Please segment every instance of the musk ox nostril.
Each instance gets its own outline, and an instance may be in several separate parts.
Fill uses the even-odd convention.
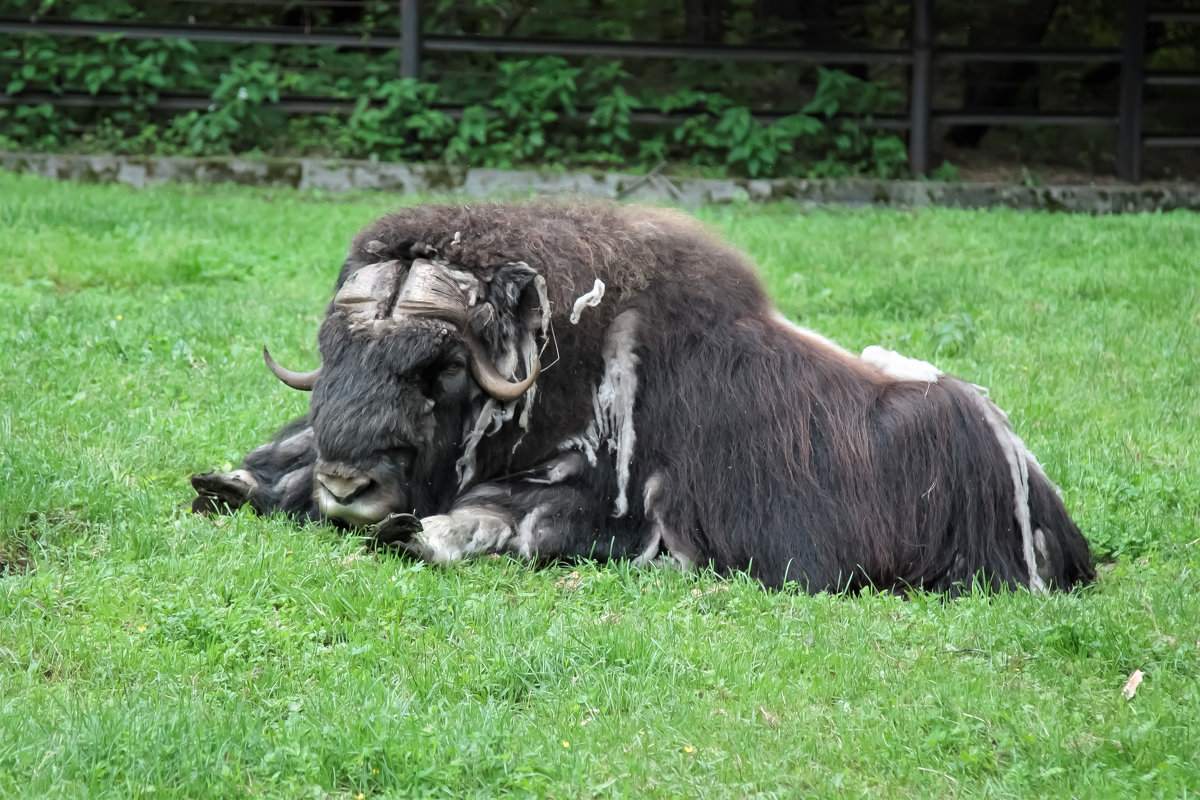
[[[340,476],[325,472],[317,472],[316,480],[335,501],[342,505],[347,505],[372,487],[375,481],[364,475],[349,477]]]

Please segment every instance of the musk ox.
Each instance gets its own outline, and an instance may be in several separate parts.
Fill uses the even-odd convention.
[[[306,374],[283,369],[263,350],[270,369],[285,385],[312,392],[309,413],[254,450],[234,472],[193,475],[197,512],[242,505],[360,528],[427,561],[443,563],[499,551],[537,560],[584,557],[744,570],[774,588],[793,581],[807,591],[916,587],[953,593],[975,585],[1065,589],[1093,579],[1088,544],[1066,512],[1053,484],[981,388],[879,347],[858,356],[780,317],[745,258],[681,213],[654,208],[544,202],[414,207],[382,218],[356,236],[318,334],[321,366]]]

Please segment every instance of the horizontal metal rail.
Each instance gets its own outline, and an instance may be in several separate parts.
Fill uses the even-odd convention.
[[[128,96],[113,94],[91,94],[84,92],[71,92],[61,93],[30,91],[13,95],[0,93],[0,105],[34,105],[47,104],[55,106],[75,108],[127,108],[136,105]],[[269,104],[271,108],[286,113],[347,113],[353,110],[356,101],[294,98]],[[157,109],[176,111],[185,110],[206,110],[214,104],[210,97],[202,96],[172,95],[161,94],[148,104]]]
[[[728,59],[747,62],[850,63],[912,63],[910,51],[893,49],[832,50],[699,45],[676,43],[449,36],[427,35],[422,40],[422,49],[437,52],[481,52],[639,58],[678,58],[708,60]],[[400,47],[400,36],[284,28],[225,28],[201,25],[167,25],[121,22],[84,22],[43,18],[32,21],[0,18],[0,33],[36,33],[55,36],[99,37],[112,35],[138,39],[185,38],[194,41],[255,44],[316,45],[394,49]],[[963,62],[1109,63],[1120,62],[1121,51],[1115,48],[974,48],[952,46],[933,49],[934,59]]]
[[[1159,9],[1151,8],[1146,14],[1148,22],[1170,22],[1200,24],[1200,10],[1183,10]]]
[[[1200,147],[1200,134],[1180,133],[1176,134],[1168,133],[1146,134],[1143,139],[1143,145],[1147,147],[1166,148],[1171,147],[1183,148]]]
[[[423,49],[444,52],[485,52],[619,57],[624,58],[653,58],[713,60],[731,60],[747,62],[788,62],[822,64],[886,63],[906,64],[911,62],[911,53],[898,50],[868,50],[844,51],[692,45],[633,42],[610,42],[472,37],[427,36],[423,41]]]
[[[421,48],[426,51],[595,56],[629,58],[652,58],[829,64],[842,63],[909,63],[912,56],[905,50],[826,51],[760,47],[713,46],[665,43],[450,36],[427,35],[422,39]],[[285,28],[250,28],[234,29],[195,25],[157,25],[153,24],[0,19],[0,33],[33,34],[79,37],[119,36],[138,39],[182,38],[194,41],[253,44],[314,45],[396,49],[401,45],[400,35],[352,34],[314,30],[308,31]]]
[[[1166,71],[1145,72],[1145,85],[1166,86],[1200,86],[1200,72]]]
[[[245,0],[163,0],[163,2],[193,5],[201,4],[206,5],[241,5],[275,7],[289,7],[299,10],[311,8],[365,8],[367,4],[364,0],[298,0]]]
[[[953,46],[935,48],[934,55],[939,60],[969,63],[982,62],[1025,63],[1113,63],[1121,61],[1121,50],[1116,48],[978,48]]]
[[[194,41],[246,44],[323,45],[365,47],[384,49],[396,49],[401,41],[399,35],[377,36],[280,28],[246,28],[238,29],[196,25],[158,25],[150,24],[37,20],[27,21],[0,18],[0,33],[33,34],[72,37],[89,37],[114,36],[135,39],[183,38]]]
[[[1058,126],[1116,126],[1120,120],[1119,115],[1114,112],[1013,111],[1009,110],[977,111],[957,110],[933,111],[933,117],[936,121],[948,124],[970,125],[1025,126],[1047,125]]]

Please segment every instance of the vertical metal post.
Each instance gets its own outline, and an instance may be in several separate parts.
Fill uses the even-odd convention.
[[[932,0],[913,0],[912,11],[911,45],[912,59],[910,90],[909,162],[913,177],[926,174],[929,167],[929,150],[931,115],[932,71]]]
[[[401,65],[400,74],[402,78],[420,79],[421,53],[421,33],[420,0],[400,0],[401,24]]]
[[[1146,24],[1146,4],[1144,0],[1125,0],[1123,46],[1121,69],[1120,107],[1119,111],[1120,129],[1118,148],[1118,177],[1126,181],[1137,183],[1141,178],[1141,158],[1142,154],[1144,70]]]

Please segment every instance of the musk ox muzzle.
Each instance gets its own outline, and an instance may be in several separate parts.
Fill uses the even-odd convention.
[[[367,471],[343,463],[318,460],[314,467],[313,499],[322,516],[339,521],[352,527],[364,527],[378,523],[391,514],[405,510],[407,493],[396,474],[385,468]]]

